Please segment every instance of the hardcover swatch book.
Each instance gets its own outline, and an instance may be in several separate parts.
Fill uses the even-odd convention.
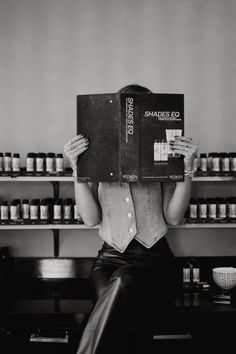
[[[142,94],[112,93],[106,94],[77,95],[77,134],[85,134],[89,140],[89,148],[78,158],[77,175],[79,181],[126,182],[153,182],[184,181],[184,165],[183,156],[171,152],[168,142],[176,136],[184,135],[184,94],[146,93]]]

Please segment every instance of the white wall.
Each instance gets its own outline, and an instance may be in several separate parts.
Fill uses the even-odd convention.
[[[76,95],[82,93],[93,93],[114,92],[122,86],[134,82],[145,85],[155,92],[185,93],[186,134],[197,140],[200,145],[200,152],[219,151],[236,151],[235,144],[236,121],[235,116],[236,66],[236,0],[230,0],[74,0],[0,0],[0,151],[20,152],[23,159],[28,151],[62,152],[65,142],[76,134]],[[233,238],[234,232],[213,238],[215,232],[207,231],[170,232],[170,241],[177,254],[193,253],[234,254],[236,245]],[[0,245],[11,245],[15,254],[19,256],[30,255],[52,255],[52,238],[50,233],[37,233],[1,231]],[[93,255],[100,243],[96,232],[70,232],[61,237],[61,255]],[[51,193],[46,185],[12,186],[0,184],[0,192],[2,196],[41,194]],[[62,194],[73,194],[72,185],[64,185]],[[199,237],[203,245],[199,247]],[[235,186],[231,186],[233,195]],[[215,185],[216,192],[219,185]]]

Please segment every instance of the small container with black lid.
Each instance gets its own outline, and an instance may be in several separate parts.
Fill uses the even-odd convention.
[[[218,199],[217,197],[217,214],[218,222],[223,223],[225,223],[227,220],[227,212],[226,199],[224,198],[219,197]]]
[[[46,170],[45,167],[46,158],[46,154],[42,152],[39,152],[36,156],[36,175],[44,175]]]
[[[12,224],[16,224],[19,218],[18,204],[18,200],[14,199],[10,204],[10,223]]]
[[[227,218],[228,222],[232,223],[236,223],[236,197],[234,196],[235,197],[231,197],[227,198]]]
[[[6,152],[4,155],[4,160],[3,158],[4,164],[4,173],[7,174],[11,174],[12,168],[12,154],[10,152]]]
[[[79,212],[75,201],[74,203],[74,212],[73,219],[75,220],[73,220],[75,224],[81,224],[83,223],[82,218]]]
[[[203,198],[198,198],[198,218],[199,222],[203,223],[207,222],[208,215],[207,214],[207,199],[202,197]]]
[[[235,176],[236,174],[236,152],[231,152],[229,153],[230,161],[230,174]]]
[[[229,176],[230,172],[230,158],[228,153],[223,152],[221,153],[220,154],[220,170],[222,174],[222,175],[227,176]]]
[[[200,156],[200,162],[199,169],[200,175],[207,175],[208,173],[208,165],[207,154],[205,153],[201,153]]]
[[[73,218],[73,203],[72,199],[68,198],[64,200],[63,205],[63,222],[66,223],[71,223]]]
[[[46,154],[46,174],[51,174],[55,173],[54,163],[55,153],[50,152]]]
[[[23,223],[27,223],[29,221],[30,217],[30,209],[29,200],[27,199],[23,199],[21,205],[21,211],[23,222]]]
[[[54,201],[53,208],[53,223],[58,223],[56,224],[62,223],[62,199],[58,199]]]
[[[40,203],[40,223],[45,224],[49,224],[50,217],[49,208],[49,204],[47,199],[42,199]]]
[[[220,154],[216,152],[212,152],[214,153],[211,153],[212,162],[211,166],[212,166],[211,170],[211,174],[217,176],[221,175],[220,174]]]
[[[27,152],[26,161],[26,174],[30,176],[35,174],[36,168],[35,163],[36,165],[36,154],[33,152],[29,152],[28,154]]]
[[[4,170],[4,156],[2,152],[0,152],[0,176]]]
[[[20,175],[20,154],[18,153],[13,153],[12,162],[12,171],[14,175]]]
[[[7,201],[2,201],[0,205],[0,220],[1,224],[8,224],[9,222],[9,206]]]
[[[216,198],[207,198],[208,214],[208,218],[209,222],[213,222],[212,223],[216,222],[217,216],[217,203]]]
[[[57,153],[56,156],[56,172],[58,175],[62,175],[64,172],[64,163],[63,154],[61,153]]]
[[[188,213],[188,222],[191,223],[196,223],[198,220],[198,213],[197,206],[198,208],[197,198],[190,198]]]
[[[40,200],[38,199],[32,199],[30,205],[30,222],[33,223],[39,223],[39,210]]]

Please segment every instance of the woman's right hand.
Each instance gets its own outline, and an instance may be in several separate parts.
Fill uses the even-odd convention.
[[[87,137],[86,137],[82,134],[80,134],[73,138],[68,142],[64,145],[64,152],[66,156],[70,162],[72,168],[76,168],[77,164],[78,157],[86,150],[87,150],[89,142]]]

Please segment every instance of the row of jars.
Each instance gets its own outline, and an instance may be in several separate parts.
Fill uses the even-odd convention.
[[[55,173],[60,174],[64,172],[64,160],[62,152],[57,154],[52,152],[46,153],[41,152],[37,153],[29,152],[26,157],[26,166],[24,169],[28,175],[41,174],[51,174]],[[15,153],[7,152],[4,153],[0,152],[0,174],[10,174],[12,173],[17,174],[21,174],[22,170],[21,165],[21,158],[19,153]]]
[[[219,153],[215,152],[212,152],[207,154],[205,153],[201,153],[198,158],[198,156],[195,157],[195,169],[199,174],[204,175],[210,174],[213,175],[235,175],[236,173],[236,152],[232,152],[228,153],[224,152]]]
[[[81,223],[82,221],[81,217],[77,210],[76,204],[73,200],[69,198],[65,199],[58,199],[46,198],[44,199],[34,199],[30,200],[26,199],[21,200],[19,199],[15,199],[10,202],[6,201],[2,201],[0,204],[0,224],[17,223],[23,224],[26,223]]]
[[[188,222],[192,223],[193,222],[236,222],[236,196],[224,198],[221,197],[213,198],[191,198],[190,200],[189,207],[186,214]]]

